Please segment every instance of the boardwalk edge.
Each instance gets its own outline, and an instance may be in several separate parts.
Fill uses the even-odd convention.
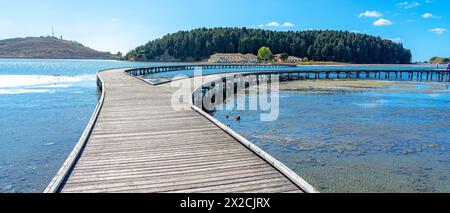
[[[254,144],[249,141],[245,138],[237,133],[233,130],[195,105],[191,105],[192,109],[210,121],[238,141],[243,145],[249,149],[259,157],[264,160],[276,169],[285,176],[302,190],[307,193],[320,193],[315,188],[289,168],[270,155]]]
[[[97,78],[97,82],[98,86],[101,90],[101,96],[92,115],[88,124],[79,140],[60,169],[46,188],[43,193],[58,193],[62,185],[68,176],[75,165],[88,141],[99,115],[104,102],[106,90],[105,89],[104,81],[99,77],[99,73],[108,70],[103,70],[96,73]]]

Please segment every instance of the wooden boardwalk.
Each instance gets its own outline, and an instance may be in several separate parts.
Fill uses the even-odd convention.
[[[143,81],[126,74],[124,68],[98,73],[103,82],[104,90],[104,101],[91,133],[86,135],[86,144],[78,146],[79,152],[71,155],[73,162],[67,162],[46,190],[48,192],[77,193],[120,192],[135,193],[184,192],[188,193],[203,192],[236,193],[240,192],[249,193],[291,193],[314,192],[313,188],[306,183],[302,186],[283,171],[274,167],[259,155],[249,149],[225,131],[194,110],[174,111],[171,106],[171,97],[176,89],[168,86],[152,86]]]

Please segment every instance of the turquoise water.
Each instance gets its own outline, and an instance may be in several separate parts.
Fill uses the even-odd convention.
[[[135,67],[157,65],[153,63],[137,63],[114,61],[76,60],[48,60],[0,59],[0,188],[0,192],[42,192],[58,170],[71,151],[81,135],[89,120],[100,96],[97,90],[95,73],[99,70],[117,67]]]
[[[320,92],[313,90],[306,91],[298,88],[302,84],[299,80],[298,84],[282,83],[280,93],[280,118],[273,122],[260,122],[260,111],[248,111],[226,110],[214,112],[214,116],[288,166],[322,192],[450,192],[450,83],[401,83],[363,90],[356,90],[352,87],[330,87],[328,91],[322,88]],[[248,95],[242,94],[238,97],[248,99]],[[240,115],[240,120],[236,119]]]
[[[137,63],[114,61],[76,60],[39,60],[17,59],[0,59],[0,192],[41,192],[49,183],[77,142],[90,118],[99,97],[96,85],[95,71],[109,68],[169,65],[165,63]],[[408,155],[400,154],[403,152],[377,152],[372,155],[366,155],[368,160],[360,161],[361,155],[345,150],[343,154],[334,154],[337,158],[330,157],[331,148],[306,151],[302,148],[298,150],[295,145],[275,142],[285,138],[300,138],[308,142],[328,138],[330,143],[340,143],[339,137],[327,136],[327,131],[318,127],[312,128],[315,124],[329,120],[339,121],[340,117],[326,116],[334,113],[324,112],[331,107],[320,103],[334,103],[333,95],[305,94],[287,91],[282,97],[298,94],[292,101],[283,103],[289,99],[282,98],[282,116],[278,123],[260,123],[256,120],[252,121],[251,113],[243,113],[242,123],[238,124],[230,120],[224,121],[229,123],[243,134],[305,177],[322,191],[357,191],[364,187],[360,183],[358,187],[342,190],[340,182],[334,189],[330,181],[353,181],[358,175],[352,172],[353,179],[340,174],[346,171],[358,171],[360,164],[355,165],[357,161],[366,164],[372,174],[379,175],[378,171],[388,167],[390,161],[378,161],[378,159],[391,159],[393,163],[401,164],[405,169],[396,168],[396,172],[408,177],[411,171],[416,171],[417,167],[410,167],[411,162],[419,162],[418,165],[429,163],[434,166],[421,167],[420,174],[443,183],[437,185],[449,185],[447,177],[440,177],[450,172],[443,162],[449,165],[446,141],[448,137],[448,115],[448,105],[438,104],[442,112],[431,111],[437,115],[430,117],[428,111],[419,113],[415,107],[411,108],[410,112],[416,112],[416,117],[410,115],[409,119],[414,120],[421,119],[436,126],[427,126],[424,131],[432,127],[440,126],[440,130],[433,133],[433,137],[440,146],[433,148],[427,148],[429,144],[420,152],[414,152],[417,146],[407,150]],[[372,102],[364,103],[369,93],[353,93],[361,95],[350,98],[357,100],[361,97],[361,103],[369,109],[375,109]],[[362,67],[332,67],[306,66],[301,69],[359,69]],[[166,73],[159,77],[170,77],[180,74],[191,76],[191,70],[172,73]],[[288,131],[291,121],[282,118],[301,118],[293,122],[300,127],[294,131]],[[425,106],[429,109],[434,109],[433,101],[417,102],[419,107]],[[280,133],[272,140],[267,140],[267,132],[277,133],[271,129],[277,129]],[[423,69],[425,67],[412,66],[401,67],[394,66],[390,69]],[[235,71],[237,70],[207,70],[207,74]],[[319,116],[314,120],[314,114],[307,116],[310,108],[316,109]],[[416,100],[416,95],[401,93],[402,97]],[[421,156],[432,152],[433,158],[427,159]],[[417,191],[434,191],[427,188],[422,188]],[[380,70],[383,67],[363,67]],[[441,187],[435,191],[450,191]],[[336,110],[337,116],[346,111]],[[346,102],[339,99],[335,105]],[[366,182],[367,187],[376,182]],[[398,181],[410,181],[407,177]],[[372,117],[360,118],[366,121]],[[283,134],[285,125],[289,127]],[[419,178],[415,181],[424,181]],[[384,137],[378,136],[377,140]],[[379,165],[379,170],[374,165]],[[345,131],[340,135],[346,135]]]

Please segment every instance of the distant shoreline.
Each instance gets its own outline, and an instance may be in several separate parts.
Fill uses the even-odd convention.
[[[183,64],[181,63],[200,64],[214,64],[203,61],[151,61],[129,60],[123,60],[111,58],[47,58],[25,57],[10,57],[0,56],[0,59],[6,59],[29,60],[91,60],[114,61],[122,61],[142,63],[176,63]],[[431,66],[437,66],[437,64],[414,63],[410,64],[355,64],[339,62],[303,62],[301,63],[292,63],[292,65],[305,66],[422,66],[426,65]],[[439,65],[445,65],[444,63]],[[246,63],[241,63],[244,64]]]
[[[4,57],[0,56],[0,60],[3,59],[7,59],[24,60],[93,60],[110,61],[123,61],[125,60],[121,60],[109,58],[42,58],[24,57]]]
[[[83,60],[89,59],[96,60],[116,60],[120,61],[121,60],[110,58],[63,58],[65,57],[57,58],[48,58],[42,57],[44,58],[34,57],[25,57],[7,56],[0,56],[0,59],[40,59],[59,60],[63,59],[74,60],[78,60],[76,59]]]

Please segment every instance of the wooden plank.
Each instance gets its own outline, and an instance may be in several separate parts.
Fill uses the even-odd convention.
[[[120,176],[114,176],[91,179],[82,179],[81,181],[70,183],[73,188],[77,188],[74,190],[86,190],[102,188],[115,188],[116,191],[119,188],[130,188],[139,189],[161,188],[169,186],[192,185],[198,183],[208,183],[220,180],[229,180],[234,178],[255,177],[260,177],[272,175],[282,179],[283,177],[273,173],[264,166],[254,167],[255,168],[247,167],[246,173],[235,169],[231,170],[215,170],[222,175],[217,175],[211,172],[206,172],[194,174],[187,176],[181,180],[175,174],[160,176],[156,176],[152,173],[136,174],[127,174]]]
[[[238,185],[243,187],[252,183],[263,184],[268,184],[274,181],[286,181],[282,178],[273,173],[260,171],[253,173],[223,176],[208,177],[203,179],[185,179],[181,180],[175,179],[171,179],[170,182],[145,181],[139,182],[140,181],[132,182],[124,186],[110,185],[96,185],[89,189],[95,192],[101,191],[112,192],[120,192],[143,193],[168,192],[178,190],[183,190],[188,193],[193,192],[202,192],[201,188],[208,189],[213,186],[217,188],[225,188],[231,184]],[[74,186],[74,191],[82,192],[86,190],[85,188],[81,188],[78,190]],[[291,184],[290,190],[295,187]],[[268,175],[266,176],[260,176],[262,175]]]
[[[300,187],[260,156],[249,149],[228,133],[200,114],[191,109],[180,111],[173,110],[171,106],[171,97],[177,88],[171,88],[166,85],[154,86],[126,74],[124,69],[117,69],[99,73],[98,77],[102,80],[104,88],[104,101],[97,119],[87,142],[79,157],[65,180],[58,189],[61,192],[235,192],[239,191],[258,192],[304,192]]]

